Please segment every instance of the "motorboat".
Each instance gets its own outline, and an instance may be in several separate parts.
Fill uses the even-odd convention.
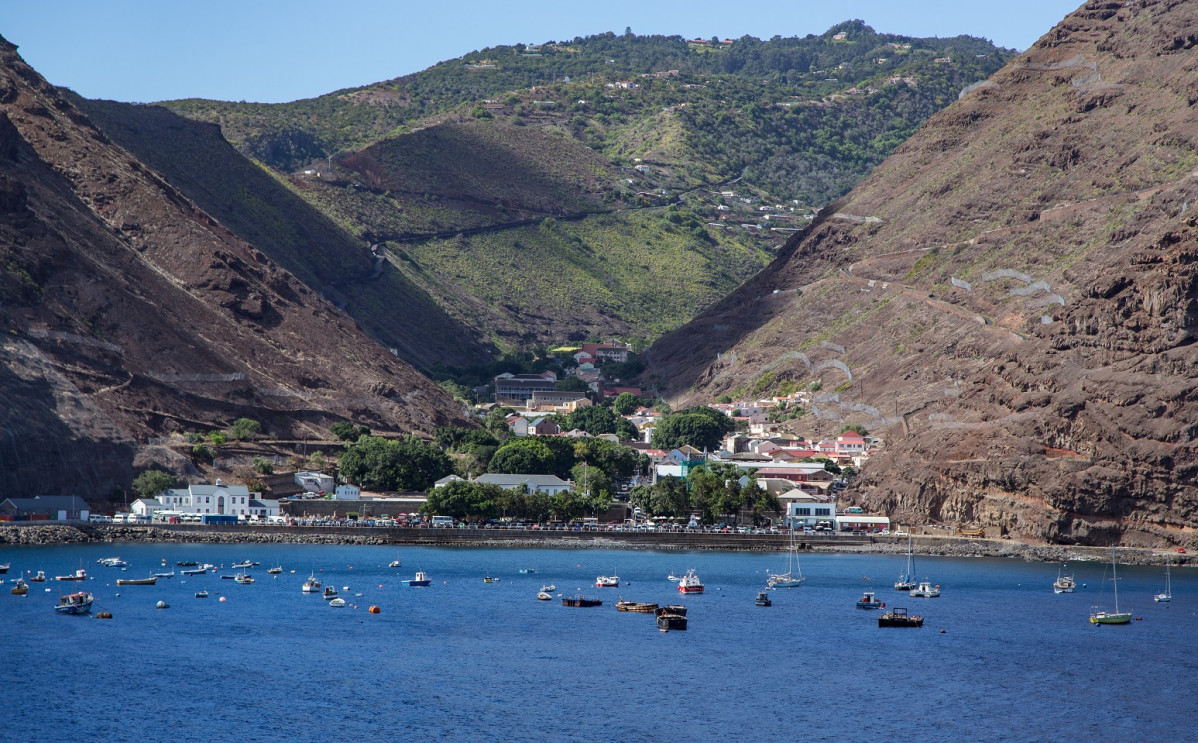
[[[253,583],[255,579],[244,572],[240,572],[234,576],[234,582],[238,584],[248,585]]]
[[[195,593],[195,598],[208,598],[209,594],[207,590],[202,590]]]
[[[80,581],[85,580],[89,577],[83,568],[79,568],[74,573],[63,576],[56,576],[55,580],[62,581]]]
[[[552,600],[552,596],[549,592],[543,591],[539,591],[537,594],[537,599],[543,601],[548,601]]]
[[[232,564],[230,567],[234,569],[248,569],[254,566],[256,564],[248,560],[241,562]]]
[[[426,573],[422,571],[418,571],[414,578],[401,580],[402,585],[417,587],[425,587],[429,586],[431,582]]]
[[[875,593],[871,591],[865,591],[861,599],[856,602],[856,608],[869,610],[874,609],[879,609],[884,607],[884,603],[877,599]]]
[[[914,597],[934,598],[940,596],[940,588],[938,584],[934,586],[928,581],[920,581],[915,588],[909,591],[909,596]]]
[[[682,578],[678,584],[678,591],[683,594],[702,593],[705,588],[693,569],[690,569]]]
[[[36,574],[28,579],[31,582],[46,582],[46,577],[44,571],[38,570]]]
[[[596,588],[615,587],[619,587],[619,577],[615,575],[609,576],[596,576]]]
[[[324,588],[322,595],[324,599],[330,601],[338,597],[338,593],[337,589],[333,586],[328,586]]]
[[[1068,565],[1063,565],[1059,570],[1058,577],[1053,584],[1053,590],[1055,594],[1068,593],[1073,593],[1076,588],[1076,583],[1073,576],[1065,573]]]
[[[6,574],[11,567],[11,563],[6,563],[4,564],[0,564],[0,574]]]
[[[273,575],[281,574],[283,571],[282,565],[278,565],[267,569],[267,573]]]
[[[680,630],[687,630],[688,622],[685,606],[672,605],[657,609],[655,612],[657,625],[661,631]]]
[[[522,568],[518,570],[520,574],[535,574],[537,569],[533,568]]]
[[[328,606],[335,608],[343,608],[347,605],[345,599],[339,598],[334,598],[329,601]]]
[[[878,627],[921,627],[923,623],[923,617],[909,615],[906,608],[896,607],[878,617]]]
[[[484,582],[488,584],[495,583],[499,582],[500,578],[494,578],[490,576],[484,576]]]
[[[393,561],[389,563],[389,568],[397,568],[401,567],[401,561],[397,560]]]
[[[640,613],[654,613],[660,606],[656,603],[650,603],[626,601],[619,597],[619,601],[615,605],[618,611]]]
[[[594,607],[602,605],[602,600],[592,597],[572,596],[574,597],[562,597],[562,605],[572,607]]]
[[[177,561],[176,566],[179,567],[197,567],[199,562],[195,561]]]
[[[105,567],[128,567],[128,563],[120,558],[118,557],[111,557],[109,558],[103,558],[97,561],[97,563]]]
[[[185,569],[181,571],[181,574],[185,576],[192,576],[197,575],[204,574],[208,571],[203,568],[193,568],[189,569]]]
[[[548,585],[543,585],[540,589],[541,593],[542,592],[550,593],[557,589],[554,584],[546,584]]]
[[[772,606],[772,601],[767,591],[759,591],[755,599],[755,605],[762,607],[767,607]]]
[[[173,570],[169,572],[165,572],[153,573],[154,577],[159,578],[169,579],[175,577],[175,573]]]
[[[61,596],[58,603],[54,608],[55,612],[59,614],[73,614],[80,615],[89,613],[94,599],[91,593],[85,592],[78,592]]]
[[[129,585],[155,585],[157,580],[156,576],[151,576],[146,578],[118,579],[117,578],[116,585],[120,586]]]
[[[28,583],[22,578],[18,578],[16,584],[11,590],[11,594],[16,595],[27,595],[29,590]]]
[[[321,581],[315,578],[314,573],[312,573],[308,579],[304,583],[302,587],[302,592],[307,593],[319,593],[322,586]]]

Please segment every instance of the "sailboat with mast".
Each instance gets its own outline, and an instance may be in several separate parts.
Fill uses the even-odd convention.
[[[1157,594],[1154,597],[1154,601],[1159,602],[1171,602],[1171,584],[1170,561],[1168,557],[1167,558],[1165,576],[1165,589],[1163,593]]]
[[[1132,614],[1129,612],[1120,612],[1118,602],[1118,581],[1116,568],[1115,551],[1112,547],[1112,582],[1114,586],[1114,612],[1102,611],[1096,609],[1096,607],[1092,607],[1089,621],[1093,624],[1125,624],[1131,622]]]
[[[904,572],[900,573],[898,580],[894,584],[894,589],[902,591],[910,591],[916,589],[918,585],[914,568],[913,553],[913,544],[911,535],[908,533],[908,553],[906,566]]]
[[[787,569],[785,573],[769,575],[768,585],[773,588],[784,588],[799,587],[804,579],[801,573],[799,562],[794,528],[792,523],[790,531],[787,560]]]

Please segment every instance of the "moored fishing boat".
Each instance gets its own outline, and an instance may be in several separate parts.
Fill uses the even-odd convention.
[[[175,577],[175,573],[173,570],[169,572],[162,572],[154,573],[153,576],[157,578],[161,578],[168,579]]]
[[[702,593],[705,588],[699,578],[693,569],[687,571],[678,584],[678,591],[683,594]]]
[[[38,570],[36,574],[28,579],[31,582],[44,582],[47,580],[44,571]]]
[[[6,574],[11,567],[11,563],[6,563],[4,564],[0,564],[0,574]]]
[[[338,597],[338,593],[337,589],[333,586],[328,586],[324,588],[322,595],[324,599],[330,601]]]
[[[612,587],[619,587],[619,577],[615,575],[610,576],[597,576],[595,585],[599,588]]]
[[[575,597],[562,597],[562,606],[579,607],[593,607],[602,605],[602,600],[591,597],[573,596]]]
[[[856,607],[860,609],[876,609],[883,608],[884,604],[876,598],[875,593],[871,591],[864,591],[861,599],[856,602]]]
[[[1066,573],[1067,565],[1063,564],[1059,570],[1058,577],[1053,584],[1053,590],[1055,594],[1068,593],[1074,592],[1076,588],[1076,583],[1074,577]]]
[[[280,564],[273,567],[267,569],[267,573],[273,575],[281,574],[284,571]]]
[[[422,571],[418,571],[413,579],[405,579],[401,580],[401,584],[413,587],[425,587],[429,586],[431,582],[426,573]]]
[[[151,576],[146,578],[130,579],[117,579],[116,585],[120,586],[131,585],[155,585],[157,580],[155,576]]]
[[[772,602],[767,591],[759,591],[755,599],[755,605],[762,607],[767,607],[772,606]]]
[[[29,590],[28,584],[26,582],[23,578],[18,578],[16,584],[11,590],[11,594],[16,595],[27,595]]]
[[[537,599],[543,601],[548,601],[552,599],[552,595],[545,591],[539,591],[537,594]]]
[[[181,574],[185,576],[192,576],[197,575],[204,574],[208,571],[202,568],[194,568],[190,569],[185,569],[181,571]]]
[[[195,593],[195,598],[206,598],[210,595],[207,590],[202,590]]]
[[[928,581],[920,581],[916,587],[908,592],[910,597],[918,597],[931,598],[940,596],[940,588],[938,584],[934,586]]]
[[[60,581],[80,581],[85,580],[89,577],[83,568],[79,568],[74,573],[63,576],[56,576],[55,580]]]
[[[315,578],[314,573],[312,573],[308,579],[304,583],[302,587],[302,592],[307,593],[319,593],[322,585],[321,581]]]
[[[906,608],[896,607],[878,617],[878,627],[922,627],[923,621],[923,617],[909,615]]]
[[[660,606],[656,603],[650,603],[626,601],[619,597],[615,606],[618,611],[626,612],[645,613],[653,613]]]
[[[685,606],[675,605],[670,605],[657,609],[655,612],[657,625],[661,631],[680,630],[686,630],[688,626],[687,610]]]
[[[66,595],[60,597],[58,604],[54,607],[54,611],[59,614],[75,614],[80,615],[89,613],[93,602],[93,597],[89,592],[82,591]]]
[[[234,582],[238,584],[246,585],[254,583],[254,578],[243,572],[240,572],[234,576]]]

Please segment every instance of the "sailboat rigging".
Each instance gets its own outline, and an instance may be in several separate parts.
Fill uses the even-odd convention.
[[[1118,581],[1116,569],[1115,552],[1112,547],[1112,582],[1114,586],[1114,612],[1100,611],[1095,608],[1091,608],[1090,621],[1093,624],[1125,624],[1131,622],[1132,614],[1129,612],[1120,612],[1118,602]]]
[[[1159,602],[1171,602],[1171,584],[1170,561],[1167,556],[1165,576],[1165,589],[1163,593],[1157,594],[1154,597],[1154,601]]]
[[[801,573],[795,539],[795,533],[793,523],[790,528],[787,562],[787,569],[785,573],[769,575],[768,586],[775,588],[783,588],[798,587],[804,579]]]
[[[908,591],[917,588],[918,584],[915,574],[913,556],[913,544],[911,535],[908,533],[908,553],[905,571],[901,573],[898,579],[894,584],[895,590]]]

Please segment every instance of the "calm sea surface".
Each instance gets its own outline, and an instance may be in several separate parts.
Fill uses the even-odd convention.
[[[1164,581],[1162,568],[1120,567],[1120,607],[1143,619],[1126,626],[1094,627],[1087,620],[1090,604],[1113,608],[1108,565],[1076,562],[1077,594],[1053,595],[1057,566],[1004,560],[917,557],[917,572],[943,588],[939,599],[913,599],[890,588],[905,557],[813,554],[802,558],[803,587],[772,592],[773,607],[757,608],[752,601],[769,573],[785,566],[782,554],[282,545],[133,545],[0,549],[0,561],[13,563],[0,597],[0,686],[6,717],[0,738],[16,741],[534,740],[957,741],[1194,740],[1198,573],[1174,568],[1172,604],[1152,602]],[[668,575],[695,568],[708,590],[680,600],[689,607],[690,630],[660,633],[651,615],[616,612],[617,594],[636,601],[680,602]],[[117,577],[142,577],[186,559],[228,565],[243,559],[259,561],[254,585],[240,586],[215,574],[159,581],[157,586],[115,586]],[[927,617],[923,629],[879,629],[876,611],[857,610],[853,602],[871,586],[885,602]],[[107,621],[53,614],[57,596],[84,585],[115,618]],[[82,566],[95,578],[85,583],[35,582],[26,598],[8,592],[19,572],[42,569],[51,578]],[[535,600],[536,590],[549,581],[563,594],[599,595],[605,605],[583,610]],[[351,603],[344,609],[331,609],[320,596],[301,594],[301,583],[313,571]],[[415,589],[399,584],[417,570],[427,571],[434,585]],[[619,574],[620,589],[593,589],[596,574]],[[131,563],[127,570],[100,567],[96,559],[118,555]],[[286,569],[279,577],[265,573],[276,562]]]

